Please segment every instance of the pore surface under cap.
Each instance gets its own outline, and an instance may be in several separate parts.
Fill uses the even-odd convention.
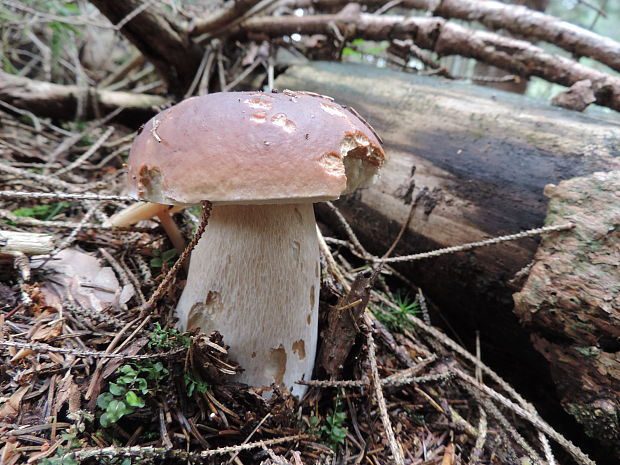
[[[129,160],[129,179],[132,193],[140,198],[164,204],[194,204],[204,200],[226,203],[280,203],[328,200],[366,184],[384,162],[384,154],[376,137],[367,124],[349,110],[324,97],[300,92],[285,91],[280,93],[238,92],[210,94],[188,99],[160,113],[148,122],[133,143]]]

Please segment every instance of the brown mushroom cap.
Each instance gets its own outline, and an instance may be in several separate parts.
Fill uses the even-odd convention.
[[[313,202],[334,199],[368,183],[383,163],[385,156],[377,137],[369,126],[351,111],[333,102],[330,98],[308,93],[285,91],[281,93],[242,92],[218,93],[188,99],[158,114],[148,122],[133,143],[129,159],[129,183],[133,196],[156,203],[190,205],[205,200],[220,203],[255,204]]]

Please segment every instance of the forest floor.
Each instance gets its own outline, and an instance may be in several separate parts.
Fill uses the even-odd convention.
[[[112,228],[105,226],[106,219],[130,203],[122,196],[125,172],[123,165],[133,134],[125,127],[105,120],[59,127],[17,109],[5,107],[0,114],[0,172],[2,236],[29,233],[29,241],[47,250],[31,257],[19,252],[2,252],[0,335],[2,370],[0,374],[0,414],[1,460],[3,464],[31,463],[64,464],[106,460],[110,463],[190,462],[281,463],[401,463],[453,465],[463,463],[555,463],[549,439],[559,445],[554,452],[580,463],[594,463],[544,421],[534,408],[488,367],[426,321],[424,297],[392,292],[381,275],[364,290],[353,282],[370,267],[358,267],[349,251],[358,242],[350,228],[348,238],[326,238],[322,250],[321,331],[328,325],[327,315],[357,292],[366,293],[370,303],[365,307],[357,301],[356,342],[344,362],[344,380],[308,382],[310,389],[302,401],[275,387],[268,401],[256,389],[232,381],[239,368],[227,355],[226,335],[182,334],[175,329],[173,309],[184,283],[184,270],[173,266],[179,255],[155,220],[134,227]],[[174,217],[188,238],[200,224],[200,210],[188,209]]]

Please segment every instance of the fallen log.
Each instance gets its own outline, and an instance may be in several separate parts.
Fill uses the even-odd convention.
[[[39,116],[65,119],[80,118],[78,119],[99,118],[112,111],[122,107],[123,111],[119,118],[123,120],[127,120],[135,125],[137,121],[145,121],[170,103],[168,99],[157,95],[141,94],[119,91],[111,91],[89,87],[82,87],[74,85],[64,85],[45,82],[14,75],[0,71],[0,99],[14,106],[30,111]]]
[[[332,96],[340,103],[352,106],[372,124],[385,141],[385,148],[390,157],[378,182],[369,189],[344,197],[336,203],[370,252],[381,255],[390,245],[408,215],[412,202],[416,204],[411,225],[393,255],[403,255],[471,242],[542,226],[548,203],[543,194],[544,185],[596,172],[620,169],[618,141],[620,126],[604,113],[578,114],[521,96],[445,80],[356,65],[315,63],[307,66],[293,66],[275,81],[278,88],[302,89]],[[520,326],[513,312],[511,279],[532,260],[537,247],[537,239],[524,239],[516,242],[395,266],[414,280],[439,307],[465,342],[472,348],[476,330],[480,331],[483,358],[490,361],[517,386],[536,396],[535,390],[549,377],[547,365],[531,347],[528,335]],[[331,226],[338,224],[327,208],[318,207],[319,218]],[[533,386],[530,379],[536,379],[540,382]],[[435,323],[443,324],[435,315]]]

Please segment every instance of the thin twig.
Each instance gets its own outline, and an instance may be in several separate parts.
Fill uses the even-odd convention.
[[[124,25],[125,25],[134,18],[151,6],[157,1],[155,0],[148,0],[142,4],[138,4],[136,8],[130,12],[115,25],[114,26],[114,30],[120,31]]]
[[[368,258],[373,256],[368,253],[359,240],[351,227],[340,211],[333,203],[328,201],[326,204],[334,213],[339,221],[343,227],[351,242],[358,250],[363,256]]]
[[[111,253],[104,248],[99,248],[99,251],[105,259],[112,267],[120,279],[122,284],[125,286],[133,286],[135,292],[140,302],[140,305],[144,304],[146,301],[144,296],[142,292],[138,281],[134,275],[131,279],[129,272],[113,257]]]
[[[270,413],[267,413],[263,418],[257,425],[249,434],[246,438],[240,445],[242,446],[248,443],[248,442],[251,438],[258,430],[271,415]],[[238,455],[240,451],[241,450],[237,450],[226,463],[226,465],[235,460]]]
[[[145,458],[149,457],[172,458],[184,462],[197,462],[204,458],[257,448],[312,438],[312,436],[305,434],[290,436],[254,442],[243,445],[223,447],[215,449],[199,452],[188,452],[181,450],[150,447],[141,447],[137,446],[121,448],[117,447],[110,447],[94,449],[89,449],[72,452],[60,457],[60,461],[71,457],[81,460],[91,458],[114,457],[138,457]]]
[[[589,457],[569,440],[556,431],[547,423],[536,414],[519,406],[499,393],[485,385],[479,383],[472,377],[460,369],[456,368],[454,373],[469,384],[481,391],[507,408],[511,410],[519,416],[528,421],[534,426],[561,445],[573,458],[578,463],[584,465],[597,465]]]
[[[474,448],[470,455],[469,465],[478,465],[484,448],[488,431],[487,424],[487,417],[486,413],[483,408],[479,406],[479,413],[480,417],[477,430],[478,430],[478,436],[476,440]]]
[[[450,373],[438,373],[440,374],[435,374],[416,377],[409,375],[396,374],[379,380],[382,386],[387,386],[391,387],[407,385],[440,381],[446,380],[452,376]],[[355,387],[368,386],[372,384],[371,380],[365,379],[359,380],[301,380],[296,382],[296,384],[305,385],[322,388],[343,387]]]
[[[87,194],[53,192],[49,193],[45,192],[33,192],[11,191],[3,190],[5,191],[0,191],[0,198],[33,199],[46,199],[69,200],[82,200],[105,201],[149,202],[147,200],[131,198],[127,196],[109,195]],[[67,185],[72,188],[76,187],[62,181],[58,181],[64,185],[61,187],[67,187]],[[0,171],[9,167],[5,165],[0,165]],[[41,179],[35,178],[36,181]]]
[[[34,218],[17,216],[6,210],[0,209],[0,216],[9,220],[19,226],[24,226],[45,228],[68,229],[76,228],[77,222],[73,221],[51,221],[39,220]],[[117,226],[111,226],[94,223],[86,223],[81,226],[86,229],[105,230],[115,232],[122,232],[126,231],[155,233],[158,230],[156,228],[129,226],[125,226],[121,227]]]
[[[547,465],[556,465],[556,462],[551,447],[547,438],[544,433],[540,432],[539,433],[539,439],[543,446],[544,454],[545,452],[545,457],[547,461]]]
[[[201,222],[190,242],[161,282],[149,300],[143,306],[143,311],[148,311],[153,308],[156,303],[164,294],[171,280],[175,277],[177,272],[189,256],[200,239],[206,228],[211,214],[212,207],[212,203],[204,200],[201,215]]]
[[[99,205],[93,202],[82,218],[76,225],[69,235],[59,244],[57,246],[48,256],[53,257],[61,251],[66,248],[70,246],[75,240],[80,231],[84,228],[84,226],[88,221],[95,213]]]
[[[56,353],[67,354],[84,357],[137,360],[171,357],[186,351],[185,347],[166,352],[142,355],[131,355],[115,353],[110,353],[94,351],[84,351],[66,348],[60,348],[42,344],[29,343],[12,341],[0,341],[0,346],[5,347],[12,347],[31,350],[35,352],[48,353]]]
[[[449,247],[427,252],[403,256],[388,258],[373,258],[373,261],[381,263],[390,262],[397,262],[412,261],[435,257],[492,245],[547,233],[572,229],[575,225],[570,223],[552,226],[548,226],[532,229],[509,235],[495,237],[487,240],[469,243],[458,246]]]
[[[370,363],[371,375],[376,398],[378,404],[380,415],[392,454],[396,465],[404,465],[404,459],[401,445],[397,442],[388,413],[386,404],[379,376],[375,351],[375,343],[372,335],[372,331],[368,330],[367,335],[368,355]]]
[[[110,126],[104,134],[100,136],[98,140],[93,144],[90,147],[87,151],[67,166],[60,169],[53,173],[54,176],[59,176],[67,172],[72,170],[77,167],[85,161],[95,153],[107,139],[111,136],[115,129]]]

